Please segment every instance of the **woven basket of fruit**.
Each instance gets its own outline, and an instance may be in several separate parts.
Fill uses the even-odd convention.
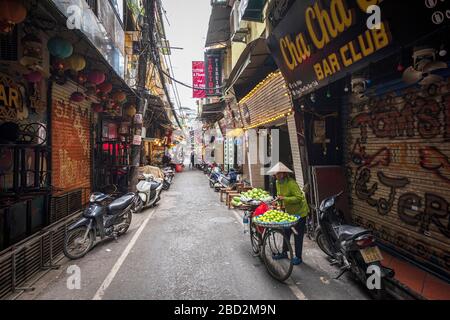
[[[278,228],[280,229],[289,228],[297,224],[300,219],[300,216],[291,215],[281,211],[275,210],[270,210],[265,213],[253,219],[253,221],[256,225],[267,228]]]

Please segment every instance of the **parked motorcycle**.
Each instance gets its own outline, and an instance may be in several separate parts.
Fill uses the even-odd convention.
[[[342,195],[342,191],[340,194],[330,197],[322,202],[319,208],[319,228],[316,235],[316,240],[319,246],[331,259],[332,263],[340,266],[341,270],[336,279],[339,279],[345,272],[350,271],[365,285],[369,276],[373,274],[367,269],[371,266],[379,267],[380,272],[380,276],[381,289],[370,289],[372,296],[377,299],[382,299],[386,295],[384,282],[386,278],[393,278],[395,274],[394,270],[382,266],[380,262],[383,259],[378,247],[375,242],[375,238],[372,231],[356,226],[344,224],[336,208],[336,200]]]
[[[212,169],[210,174],[209,175],[209,184],[212,189],[218,181],[220,177],[222,174],[219,167],[214,167],[216,168]]]
[[[145,208],[153,206],[157,204],[160,199],[160,195],[163,187],[163,182],[159,182],[154,179],[153,175],[144,173],[143,175],[145,179],[140,181],[136,186],[138,194],[138,197],[136,206],[135,213],[139,213]]]
[[[163,186],[163,190],[169,190],[170,187],[174,178],[175,174],[174,170],[171,167],[167,167],[163,169],[164,177]]]
[[[217,177],[217,181],[214,185],[215,192],[220,190],[220,188],[225,188],[232,187],[236,184],[237,180],[237,175],[233,168],[231,169],[227,175],[221,174]]]
[[[84,256],[92,249],[96,242],[97,238],[103,239],[109,237],[116,239],[127,232],[132,220],[132,209],[136,204],[138,196],[136,193],[128,193],[112,201],[112,196],[99,192],[91,193],[89,206],[85,209],[81,217],[74,223],[68,227],[64,242],[63,250],[65,255],[71,259],[78,259]]]

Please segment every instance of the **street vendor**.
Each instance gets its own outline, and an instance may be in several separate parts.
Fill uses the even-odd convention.
[[[280,162],[270,169],[268,173],[275,176],[276,180],[276,185],[277,197],[283,204],[287,213],[293,215],[297,215],[301,217],[299,223],[294,227],[298,234],[294,234],[295,248],[295,255],[292,259],[293,265],[298,265],[302,263],[302,257],[303,241],[306,223],[306,218],[309,212],[309,208],[304,193],[300,188],[295,180],[289,175],[293,172],[286,166]],[[273,257],[275,259],[283,259],[288,258],[287,252],[288,250],[286,241],[283,244],[283,252]],[[293,233],[291,229],[285,229],[285,234],[288,240]]]

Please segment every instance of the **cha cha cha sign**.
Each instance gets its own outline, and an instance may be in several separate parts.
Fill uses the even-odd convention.
[[[394,20],[401,20],[401,7],[405,13],[410,10],[410,1],[406,2],[391,0],[384,0],[379,4],[380,12],[380,23],[376,28],[368,29],[367,20],[374,17],[368,8],[373,5],[377,5],[379,1],[373,0],[332,0],[328,1],[316,0],[297,0],[293,5],[286,16],[275,29],[268,41],[268,45],[293,94],[297,98],[323,86],[363,67],[374,61],[398,50],[393,41],[399,34],[394,34],[391,27]],[[413,6],[416,10],[418,1],[412,0]],[[411,23],[403,21],[404,25],[411,27]],[[399,23],[395,22],[397,28]]]

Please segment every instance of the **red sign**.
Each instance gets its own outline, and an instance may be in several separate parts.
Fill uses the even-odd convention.
[[[193,98],[205,98],[206,96],[205,86],[206,82],[205,77],[205,69],[204,62],[202,61],[193,61],[192,63],[193,85],[194,89],[193,90]]]

